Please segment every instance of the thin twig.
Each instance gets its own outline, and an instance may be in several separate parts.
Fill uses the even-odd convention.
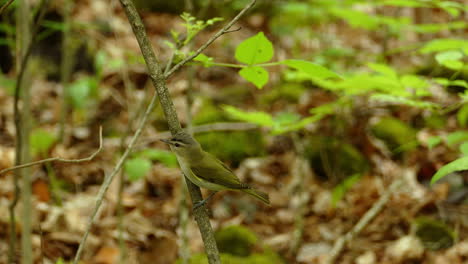
[[[386,192],[380,197],[378,201],[373,204],[373,205],[358,222],[350,231],[336,240],[328,258],[326,263],[333,264],[343,249],[346,243],[348,243],[367,226],[374,217],[383,209],[385,205],[389,200],[392,194],[399,188],[404,184],[404,180],[400,178],[394,181],[390,186]]]
[[[105,178],[100,188],[96,199],[96,203],[91,215],[88,221],[86,229],[79,246],[73,262],[75,264],[77,264],[80,258],[85,245],[92,226],[95,220],[95,218],[104,198],[104,196],[112,181],[116,174],[119,172],[130,153],[135,143],[142,132],[148,118],[154,107],[157,98],[157,94],[154,94],[143,116],[137,129],[125,151],[121,157],[111,173],[107,176]]]
[[[10,0],[4,4],[0,9],[0,16],[6,8],[14,2],[14,0]]]
[[[232,31],[229,31],[233,24],[237,22],[251,7],[255,4],[256,0],[252,0],[244,9],[240,11],[238,15],[235,17],[225,26],[215,34],[204,44],[198,49],[190,56],[189,56],[177,64],[166,73],[165,72],[164,77],[167,79],[170,75],[176,71],[185,64],[190,61],[197,56],[219,37],[224,34],[231,32]]]
[[[75,163],[79,163],[83,162],[90,161],[102,150],[103,146],[102,131],[102,127],[100,127],[99,134],[100,132],[99,139],[99,148],[93,153],[89,156],[85,158],[77,159],[66,159],[58,157],[54,157],[40,160],[23,164],[7,168],[0,171],[0,175],[1,175],[10,171],[11,171],[24,168],[42,164],[49,162],[54,162]]]

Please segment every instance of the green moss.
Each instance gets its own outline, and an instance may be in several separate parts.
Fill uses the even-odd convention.
[[[430,218],[425,217],[421,217],[416,219],[413,223],[415,227],[415,233],[419,238],[422,242],[425,247],[432,250],[437,250],[450,247],[452,246],[456,237],[455,232],[443,222],[435,220]]]
[[[221,262],[224,264],[281,264],[285,263],[276,253],[272,252],[268,252],[260,254],[253,254],[247,257],[241,257],[223,253],[220,254]],[[205,254],[196,254],[191,257],[188,264],[208,264],[207,258]],[[176,264],[183,264],[182,260],[178,259]]]
[[[413,128],[407,124],[398,119],[390,117],[386,117],[381,119],[378,123],[371,127],[371,131],[373,135],[385,142],[388,148],[395,154],[402,152],[409,151],[415,148],[418,144],[416,136],[417,136],[417,131]]]
[[[215,233],[215,239],[216,239],[219,251],[223,253],[228,253],[232,255],[239,256],[246,256],[250,255],[253,245],[257,242],[258,238],[252,231],[245,227],[236,225],[233,225],[220,230]]]
[[[236,167],[244,158],[255,156],[261,156],[265,154],[265,141],[260,131],[234,131],[232,132],[211,132],[200,134],[196,134],[195,136],[205,150],[224,161],[230,161]]]
[[[341,141],[335,138],[317,135],[308,138],[306,142],[305,156],[318,175],[326,178],[340,180],[355,174],[363,174],[368,170],[369,166],[367,159],[363,155],[363,154],[352,145]]]

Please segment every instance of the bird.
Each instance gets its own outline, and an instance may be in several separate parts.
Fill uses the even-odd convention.
[[[178,132],[169,139],[161,139],[161,141],[168,144],[177,157],[181,169],[184,174],[191,182],[200,187],[213,191],[207,198],[194,204],[195,209],[205,204],[217,192],[223,190],[236,190],[244,192],[260,200],[266,204],[270,204],[269,197],[267,193],[257,190],[248,184],[241,182],[231,169],[221,161],[211,154],[203,150],[200,144],[188,133],[182,130]]]

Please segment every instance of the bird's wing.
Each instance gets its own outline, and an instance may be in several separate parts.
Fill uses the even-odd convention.
[[[208,155],[204,155],[203,161],[192,165],[191,164],[190,168],[195,175],[200,178],[206,181],[227,187],[233,189],[249,189],[250,186],[241,182],[237,177],[226,165],[210,154],[206,153]]]

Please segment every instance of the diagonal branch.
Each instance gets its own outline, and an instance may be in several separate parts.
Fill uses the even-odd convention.
[[[88,237],[91,228],[95,220],[95,218],[104,198],[104,196],[111,183],[113,179],[121,169],[125,161],[129,155],[135,143],[141,134],[148,118],[154,107],[157,98],[157,94],[154,94],[143,116],[137,129],[125,151],[117,163],[110,175],[106,176],[103,183],[100,188],[96,199],[96,203],[94,208],[88,221],[86,230],[84,235],[81,241],[74,259],[73,263],[77,264],[80,258]]]
[[[7,10],[5,9],[14,2],[14,0],[10,0],[6,2],[0,9],[0,15],[2,14],[4,10]]]
[[[189,56],[177,64],[173,67],[166,73],[165,72],[164,76],[166,79],[177,70],[185,64],[190,61],[197,56],[219,37],[224,34],[236,31],[240,29],[241,28],[234,30],[230,30],[231,27],[255,4],[256,0],[252,0],[244,9],[240,11],[238,15],[235,17],[226,25],[214,35],[204,44],[198,49],[190,56]]]

